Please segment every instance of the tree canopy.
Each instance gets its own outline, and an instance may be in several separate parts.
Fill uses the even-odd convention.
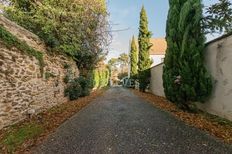
[[[10,0],[8,5],[4,8],[4,15],[10,19],[16,22],[20,25],[31,31],[39,36],[53,52],[57,52],[68,55],[74,59],[80,69],[85,68],[89,69],[95,65],[99,59],[107,53],[105,48],[108,44],[109,32],[108,28],[107,13],[106,7],[105,0],[45,0],[41,1],[27,0]]]
[[[185,2],[170,0],[171,6],[169,12],[169,17],[167,23],[167,32],[168,48],[167,53],[165,59],[163,78],[164,83],[165,93],[168,99],[189,110],[189,103],[197,101],[203,102],[211,93],[212,87],[211,77],[204,66],[204,56],[205,38],[203,30],[201,26],[202,13],[202,9],[201,0],[185,0]],[[175,19],[175,16],[180,17]]]
[[[227,33],[232,32],[232,4],[230,0],[218,0],[218,2],[208,7],[206,7],[206,15],[204,19],[204,27],[207,33],[223,32]]]

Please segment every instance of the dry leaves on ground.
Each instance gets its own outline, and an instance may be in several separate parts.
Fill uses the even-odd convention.
[[[132,90],[135,94],[141,97],[151,103],[155,106],[161,109],[169,112],[177,118],[183,121],[187,124],[195,127],[205,131],[214,136],[222,140],[227,143],[232,143],[232,122],[229,121],[207,113],[201,112],[197,113],[193,113],[185,112],[181,110],[174,104],[166,100],[165,98],[153,95],[154,94],[146,93],[142,93],[136,90]]]
[[[10,151],[9,147],[5,146],[0,146],[0,153],[30,153],[30,151],[34,146],[39,144],[47,138],[49,134],[50,134],[56,130],[61,124],[72,116],[86,106],[95,99],[104,93],[104,91],[108,88],[105,88],[91,93],[91,95],[86,97],[80,98],[77,100],[68,102],[54,107],[35,116],[30,119],[27,119],[13,126],[11,126],[7,128],[0,131],[0,143],[4,143],[4,138],[11,135],[15,133],[21,129],[29,125],[34,125],[38,126],[42,128],[42,133],[37,134],[37,136],[30,139],[25,140],[22,144],[20,142],[20,145],[16,144],[14,144],[18,146],[17,147],[13,146],[13,151]]]

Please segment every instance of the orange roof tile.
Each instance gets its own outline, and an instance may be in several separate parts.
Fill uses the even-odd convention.
[[[154,44],[153,45],[150,50],[150,55],[165,55],[165,54],[167,47],[167,43],[165,39],[166,38],[151,38],[150,41],[150,43]],[[136,42],[137,48],[138,46],[138,42]]]
[[[164,55],[167,48],[167,43],[165,39],[163,38],[151,38],[150,41],[153,45],[150,50],[150,55]]]

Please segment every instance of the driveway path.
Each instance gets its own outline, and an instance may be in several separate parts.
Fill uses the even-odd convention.
[[[67,121],[59,127],[57,131],[53,134],[41,145],[35,149],[34,153],[43,154],[41,153],[52,154],[94,154],[114,154],[129,153],[133,154],[140,153],[158,153],[162,154],[166,153],[175,154],[177,153],[182,154],[188,153],[205,154],[217,154],[232,153],[232,146],[224,144],[213,137],[197,129],[186,125],[169,114],[158,109],[131,93],[129,90],[121,88],[111,88],[101,97],[100,97]]]

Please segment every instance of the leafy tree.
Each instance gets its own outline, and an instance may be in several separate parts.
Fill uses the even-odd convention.
[[[54,51],[68,55],[74,59],[77,63],[79,69],[93,69],[94,65],[98,62],[101,57],[106,54],[103,46],[107,46],[108,38],[108,23],[106,19],[107,15],[105,1],[103,0],[57,0],[45,0],[41,1],[27,0],[10,0],[9,5],[5,7],[5,16],[16,22],[20,25],[31,31],[39,36],[46,44],[49,47]]]
[[[130,66],[131,64],[130,69],[130,74],[131,78],[136,79],[137,77],[138,71],[138,67],[137,69],[138,65],[138,48],[137,48],[134,36],[133,36],[131,44],[130,53]]]
[[[218,2],[214,4],[209,7],[206,7],[206,15],[204,19],[204,27],[207,33],[222,32],[228,33],[232,31],[232,4],[230,0],[218,0]]]
[[[121,54],[120,55],[118,58],[118,62],[121,68],[121,72],[124,73],[124,72],[128,72],[129,58],[129,56],[125,53]]]
[[[150,44],[151,33],[148,29],[148,21],[146,12],[144,6],[143,6],[140,13],[139,35],[138,39],[139,47],[139,51],[138,68],[138,72],[139,72],[138,76],[140,85],[140,89],[141,91],[145,91],[146,88],[149,83],[150,70],[149,69],[151,65],[151,63],[149,51],[152,46],[151,42]]]
[[[128,65],[129,61],[129,58],[127,54],[125,53],[121,54],[120,55],[118,58],[119,63],[120,63],[125,66]]]
[[[171,2],[167,27],[167,35],[168,45],[167,56],[165,60],[164,73],[164,83],[165,93],[168,99],[176,103],[181,107],[185,109],[189,110],[190,101],[191,102],[199,101],[203,102],[211,93],[212,85],[211,78],[204,66],[204,53],[203,55],[205,39],[203,31],[201,25],[202,13],[202,9],[201,0],[187,0],[183,3],[178,3],[178,1],[169,0],[173,2]],[[179,16],[180,18],[175,19],[172,17],[175,13],[178,14],[177,10],[181,10]],[[173,30],[175,26],[179,26],[176,31]],[[179,8],[176,7],[179,6]]]
[[[108,63],[108,65],[111,71],[112,70],[116,70],[117,68],[118,63],[118,59],[116,58],[111,58]]]

